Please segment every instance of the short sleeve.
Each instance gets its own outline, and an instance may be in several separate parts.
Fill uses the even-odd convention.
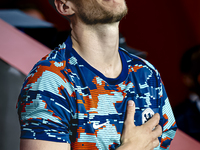
[[[73,88],[71,84],[67,79],[63,70],[65,62],[45,61],[37,65],[36,65],[27,77],[22,88],[19,98],[17,106],[18,112],[21,128],[21,139],[35,139],[51,141],[58,142],[62,142],[71,143],[69,136],[70,132],[69,127],[70,121],[72,117],[73,111],[74,110],[72,102],[73,96]]]
[[[159,100],[159,108],[160,120],[159,124],[161,125],[163,131],[161,136],[159,137],[160,145],[157,147],[153,149],[155,150],[169,150],[171,142],[173,139],[175,135],[177,128],[176,122],[175,119],[170,103],[165,89],[164,84],[158,71],[152,64],[147,61],[142,59],[148,66],[152,70],[154,71],[156,79],[154,82],[158,85],[156,87],[157,91],[157,97]]]
[[[168,150],[170,146],[171,142],[173,139],[175,135],[177,127],[174,115],[168,98],[165,90],[164,85],[162,81],[159,76],[160,91],[159,95],[161,99],[161,116],[160,125],[162,126],[163,132],[161,137],[160,138],[160,146],[154,149],[155,150]]]

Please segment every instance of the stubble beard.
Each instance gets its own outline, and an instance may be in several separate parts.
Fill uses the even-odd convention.
[[[78,16],[82,21],[83,22],[88,25],[105,24],[109,24],[121,21],[122,18],[127,14],[128,10],[126,4],[124,8],[119,8],[118,12],[109,11],[103,8],[103,7],[96,3],[96,1],[90,0],[85,3],[81,2],[83,1],[81,0],[77,0],[75,4],[76,4],[78,10],[77,14]],[[86,1],[87,0],[82,0],[84,1]]]

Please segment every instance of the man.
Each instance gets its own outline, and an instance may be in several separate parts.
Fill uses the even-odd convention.
[[[177,126],[183,131],[200,142],[200,120],[199,122],[200,114],[200,64],[200,45],[194,45],[196,46],[192,47],[185,52],[182,57],[180,63],[180,70],[182,74],[182,79],[184,84],[188,89],[188,94],[185,100],[180,104],[174,108],[174,114],[176,118],[177,122]]]
[[[21,126],[21,149],[37,150],[54,149],[64,150],[70,149],[89,149],[93,150],[97,149],[138,150],[150,150],[156,147],[159,149],[168,149],[171,141],[175,134],[176,126],[175,121],[165,90],[158,72],[153,66],[146,61],[128,53],[124,50],[118,47],[119,39],[119,21],[127,14],[127,8],[124,0],[55,0],[55,6],[58,12],[69,20],[72,31],[66,42],[61,45],[39,61],[34,67],[26,79],[19,97],[18,110]]]

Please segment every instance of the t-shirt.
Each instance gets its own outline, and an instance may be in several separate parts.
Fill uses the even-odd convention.
[[[141,125],[150,119],[155,113],[159,113],[161,117],[159,124],[162,126],[163,134],[159,139],[161,145],[155,149],[169,149],[169,145],[175,134],[177,128],[172,110],[161,79],[158,72],[149,62],[129,53],[120,47],[119,52],[121,59],[123,68],[120,75],[116,79],[106,77],[100,72],[87,63],[72,47],[71,37],[69,37],[63,44],[51,51],[51,53],[42,58],[32,69],[25,80],[20,94],[17,106],[21,127],[21,139],[36,139],[49,141],[70,143],[73,150],[87,149],[88,150],[99,150],[116,149],[120,144],[120,140],[123,129],[124,122],[126,114],[126,109],[128,100],[134,100],[136,108],[135,119],[134,121],[136,125]]]

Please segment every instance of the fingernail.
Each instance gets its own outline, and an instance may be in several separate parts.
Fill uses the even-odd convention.
[[[128,102],[128,106],[134,106],[134,101],[133,100],[129,100]]]

